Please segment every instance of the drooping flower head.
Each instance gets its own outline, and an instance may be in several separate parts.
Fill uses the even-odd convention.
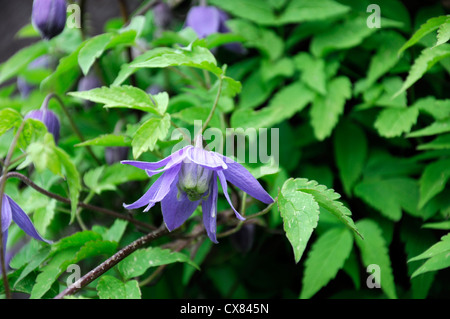
[[[193,6],[189,11],[186,18],[186,27],[191,27],[196,33],[199,38],[204,38],[211,34],[218,33],[227,33],[231,30],[226,26],[226,22],[229,18],[227,14],[223,11],[213,6]],[[229,50],[240,54],[245,52],[245,50],[240,43],[234,42],[225,44],[225,47]]]
[[[66,20],[66,0],[33,0],[32,17],[32,21],[33,25],[37,28],[41,35],[45,39],[50,39],[60,34],[63,30],[65,26]]]
[[[25,233],[34,238],[38,240],[43,241],[50,244],[52,242],[45,239],[40,235],[36,229],[28,216],[20,207],[20,206],[7,195],[3,194],[2,200],[1,211],[1,218],[3,243],[4,251],[6,251],[6,247],[8,235],[8,230],[13,220]]]
[[[195,140],[195,146],[189,145],[158,162],[124,161],[120,163],[132,165],[143,170],[150,176],[160,173],[163,173],[153,184],[144,195],[135,202],[124,206],[128,209],[134,209],[146,206],[144,212],[153,207],[157,202],[161,202],[163,218],[167,228],[171,231],[182,225],[192,214],[200,203],[202,206],[203,220],[208,236],[213,242],[217,243],[216,234],[217,205],[218,195],[218,181],[220,182],[225,197],[238,219],[245,220],[234,207],[228,194],[227,187],[227,181],[231,183],[256,199],[267,204],[273,203],[273,198],[267,193],[256,179],[240,164],[227,157],[215,152],[203,149],[203,137],[199,134]]]
[[[25,119],[30,118],[41,121],[47,128],[47,131],[53,135],[55,143],[57,144],[59,139],[60,133],[60,122],[58,116],[52,111],[48,109],[47,105],[43,105],[40,110],[33,110],[29,112],[25,115]]]

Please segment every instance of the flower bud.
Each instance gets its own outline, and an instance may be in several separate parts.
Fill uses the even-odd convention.
[[[226,26],[226,22],[229,18],[227,14],[223,11],[215,7],[211,6],[193,6],[189,11],[186,20],[186,27],[191,27],[196,33],[199,38],[204,38],[211,34],[218,33],[226,33],[230,32],[229,28]],[[236,53],[241,54],[245,53],[245,50],[240,43],[236,42],[228,43],[224,45],[227,49]]]
[[[53,136],[56,144],[58,143],[60,131],[60,122],[57,115],[52,111],[47,109],[46,107],[45,107],[38,110],[33,110],[26,114],[25,119],[30,118],[41,121],[47,127],[47,131],[51,133]]]
[[[33,4],[32,13],[32,21],[33,25],[37,28],[43,38],[48,40],[56,36],[62,32],[65,26],[66,20],[66,0],[34,0]]]

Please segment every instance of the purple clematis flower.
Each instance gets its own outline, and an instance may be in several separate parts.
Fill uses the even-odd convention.
[[[273,198],[267,193],[256,179],[240,164],[218,153],[203,149],[203,136],[197,135],[194,146],[190,145],[183,148],[160,161],[154,163],[138,161],[122,161],[121,163],[131,165],[144,170],[150,177],[158,173],[163,173],[142,197],[132,204],[124,205],[126,209],[135,209],[148,205],[143,211],[147,211],[160,201],[164,221],[169,232],[182,225],[195,210],[201,202],[203,215],[203,220],[208,236],[213,242],[217,244],[216,233],[217,203],[218,197],[218,178],[222,187],[225,197],[239,220],[245,220],[233,206],[227,191],[227,182],[230,182],[248,194],[264,203],[269,204],[274,202]]]
[[[8,235],[8,228],[13,220],[25,233],[34,238],[45,242],[51,244],[51,242],[43,238],[38,232],[31,221],[27,214],[20,208],[18,204],[11,199],[7,194],[3,194],[2,200],[1,211],[1,219],[3,239],[3,243],[4,251],[6,251],[6,246]]]

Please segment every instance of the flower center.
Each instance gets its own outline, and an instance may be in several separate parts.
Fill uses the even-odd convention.
[[[178,184],[177,186],[180,191],[185,192],[187,196],[190,201],[196,201],[202,198],[208,192],[212,176],[212,170],[203,167],[197,164],[190,162],[183,162],[181,168]]]

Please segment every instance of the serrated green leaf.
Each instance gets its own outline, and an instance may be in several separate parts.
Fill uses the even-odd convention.
[[[302,192],[298,190],[298,184],[303,182],[301,179],[290,179],[285,182],[278,195],[278,206],[283,222],[283,226],[287,237],[292,246],[294,252],[295,262],[299,262],[313,231],[317,226],[319,218],[319,206],[312,195]]]
[[[439,100],[432,96],[430,96],[423,98],[419,99],[412,105],[418,108],[422,112],[426,113],[430,115],[437,120],[444,120],[450,116],[450,99],[445,99]]]
[[[238,128],[239,127],[244,129],[249,128],[267,128],[279,123],[291,117],[296,113],[300,111],[310,103],[314,97],[314,93],[303,84],[299,82],[295,82],[280,90],[270,101],[268,105],[260,110],[256,111],[249,109],[239,109],[232,114],[231,121],[232,127]]]
[[[85,242],[91,241],[100,240],[102,239],[101,235],[93,231],[80,231],[82,232],[77,232],[72,235],[65,237],[61,239],[57,242],[52,245],[52,254],[62,251],[66,250],[69,248],[74,248],[78,249],[83,246]]]
[[[354,191],[355,195],[364,200],[365,202],[379,211],[388,218],[394,221],[399,221],[402,215],[402,209],[413,215],[417,214],[418,195],[419,191],[417,182],[413,179],[396,177],[379,180],[364,180],[356,185]]]
[[[321,96],[317,95],[313,102],[312,106],[310,110],[311,122],[315,135],[318,140],[322,140],[331,135],[332,131],[337,123],[339,117],[344,111],[346,100],[351,97],[351,81],[346,77],[342,76],[334,79],[329,82],[326,96]]]
[[[123,260],[118,265],[118,269],[125,279],[127,279],[140,276],[146,272],[148,268],[179,262],[187,263],[195,268],[199,269],[197,265],[185,254],[178,252],[174,252],[168,249],[162,249],[158,247],[151,247],[146,249],[139,249]]]
[[[440,27],[447,20],[447,16],[438,16],[440,17],[435,17],[431,18],[424,23],[420,27],[406,43],[399,49],[398,54],[401,54],[403,51],[417,43],[418,41],[426,35],[433,31],[434,31]]]
[[[362,237],[351,218],[351,211],[345,206],[341,202],[337,201],[341,196],[332,189],[328,189],[326,186],[318,184],[315,180],[308,181],[307,179],[297,179],[297,186],[299,191],[313,195],[315,200],[320,206],[322,208],[324,208],[334,215],[343,223],[353,231],[359,236]]]
[[[450,17],[447,16],[446,22],[440,25],[437,31],[437,41],[435,45],[436,46],[440,45],[449,41],[450,37]]]
[[[53,219],[55,212],[56,204],[56,200],[53,199],[48,201],[48,204],[44,207],[40,207],[36,209],[33,215],[33,220],[36,230],[43,236],[45,236],[47,232],[47,229]]]
[[[294,63],[297,69],[298,69],[302,72],[301,76],[301,80],[311,88],[322,95],[324,95],[327,93],[326,82],[325,63],[322,59],[314,57],[309,54],[305,52],[302,52],[294,57]]]
[[[291,0],[286,7],[282,14],[278,18],[278,24],[295,23],[308,21],[329,19],[330,18],[341,15],[347,12],[351,9],[350,7],[340,3],[336,1],[324,0],[319,1],[297,0]]]
[[[319,237],[312,246],[305,263],[305,270],[303,278],[302,287],[300,298],[304,299],[311,297],[331,280],[335,277],[337,273],[343,266],[345,261],[349,256],[352,250],[353,242],[353,237],[351,232],[345,228],[336,228],[336,227],[329,230]]]
[[[61,162],[55,151],[56,147],[54,143],[53,136],[48,132],[44,137],[43,141],[39,141],[31,143],[27,148],[27,153],[34,165],[37,170],[41,172],[47,168],[53,173],[62,176]]]
[[[46,260],[48,256],[50,251],[50,247],[45,247],[34,255],[33,256],[33,257],[28,263],[22,271],[20,275],[14,284],[14,288],[17,285],[26,277],[38,267]]]
[[[329,28],[313,37],[310,47],[310,51],[316,56],[321,57],[325,56],[333,51],[346,49],[354,47],[360,44],[368,36],[375,32],[376,28],[368,28],[367,25],[366,17],[356,16],[357,17],[352,17],[342,23],[336,25],[331,28]]]
[[[403,92],[410,87],[422,77],[431,67],[442,59],[450,57],[450,44],[441,44],[440,46],[423,49],[420,56],[416,58],[412,66],[408,75],[401,88],[394,96],[396,96]]]
[[[20,125],[22,121],[22,116],[18,112],[14,110],[9,108],[5,108],[0,111],[0,135],[2,135],[10,129],[16,127],[20,126]]]
[[[134,135],[132,140],[133,154],[134,158],[138,158],[142,153],[148,150],[152,151],[155,147],[157,141],[165,138],[168,132],[170,125],[170,114],[165,114],[163,118],[152,118],[143,123],[138,129]]]
[[[194,124],[194,121],[198,120],[205,121],[208,117],[210,112],[209,108],[201,106],[194,106],[182,110],[179,112],[172,114],[172,117],[179,119],[189,124]],[[215,112],[212,117],[210,123],[210,127],[220,127],[220,120],[219,113]]]
[[[156,107],[149,94],[139,88],[132,86],[125,85],[123,86],[117,86],[96,88],[88,91],[74,92],[67,93],[72,96],[88,100],[97,103],[104,104],[104,107],[108,108],[119,107],[139,110],[159,115],[159,112]]]
[[[83,180],[87,187],[92,191],[97,194],[99,194],[106,190],[116,190],[115,185],[109,183],[105,183],[102,178],[104,167],[105,166],[101,166],[96,168],[92,169],[85,173]]]
[[[415,107],[410,107],[406,108],[390,108],[382,110],[377,117],[374,126],[378,131],[381,136],[389,138],[400,136],[403,133],[409,133],[412,127],[416,122],[419,114],[419,110]]]
[[[217,62],[213,54],[206,48],[196,44],[197,43],[192,43],[187,47],[167,50],[145,61],[139,62],[134,62],[130,64],[130,67],[135,68],[165,68],[171,66],[187,66],[206,70],[218,76],[222,75],[223,71],[217,66]]]
[[[443,120],[439,120],[434,122],[425,128],[414,131],[408,134],[407,137],[411,138],[412,137],[418,137],[434,135],[450,132],[450,118]]]
[[[113,241],[118,243],[121,239],[125,231],[128,224],[128,222],[124,220],[116,219],[113,224],[102,236],[105,241]]]
[[[420,179],[420,193],[419,208],[423,207],[428,201],[436,195],[440,193],[444,189],[447,182],[450,177],[450,160],[446,159],[443,159],[430,164],[424,170]]]
[[[419,275],[427,272],[434,271],[450,267],[450,234],[446,234],[448,235],[443,236],[440,241],[432,246],[421,254],[407,261],[410,262],[420,260],[428,258],[428,260],[417,269],[411,276],[411,279]]]
[[[383,238],[381,229],[375,221],[368,219],[364,219],[357,222],[356,225],[360,231],[364,238],[364,240],[357,237],[356,239],[356,243],[361,253],[361,258],[365,267],[374,264],[379,266],[380,274],[380,286],[384,293],[390,298],[397,298],[397,297],[390,259],[387,245],[385,239]]]
[[[137,280],[131,280],[124,283],[120,280],[112,276],[108,275],[105,275],[100,278],[96,288],[100,299],[141,299],[141,292]]]
[[[367,156],[368,150],[368,142],[364,131],[357,125],[349,121],[344,121],[336,127],[334,138],[334,152],[337,166],[339,170],[339,175],[347,195],[351,195],[353,186],[360,176],[361,176]]]

